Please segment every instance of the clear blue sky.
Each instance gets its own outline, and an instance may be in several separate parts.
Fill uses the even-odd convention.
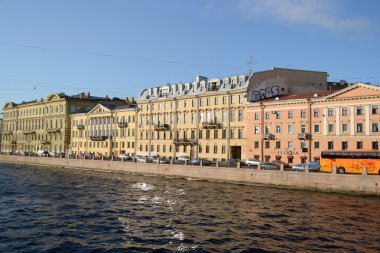
[[[7,101],[20,102],[44,97],[53,92],[64,92],[71,94],[89,90],[93,95],[105,95],[122,97],[135,96],[144,88],[170,83],[193,81],[197,74],[214,78],[249,72],[248,59],[253,56],[253,71],[267,70],[274,66],[327,71],[331,81],[344,79],[351,82],[363,81],[380,84],[380,1],[376,0],[266,0],[138,0],[134,1],[122,0],[1,0],[0,5],[0,101],[1,108]]]

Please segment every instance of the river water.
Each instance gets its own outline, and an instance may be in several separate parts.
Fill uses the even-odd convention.
[[[318,252],[380,252],[380,202],[378,197],[353,196],[334,194],[206,182],[199,181],[69,169],[0,164],[0,252],[7,252]]]

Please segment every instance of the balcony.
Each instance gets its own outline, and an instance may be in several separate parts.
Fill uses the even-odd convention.
[[[91,141],[103,141],[109,138],[108,136],[90,136]]]
[[[13,140],[12,142],[11,140],[11,144],[15,145],[16,143],[17,145],[17,141]]]
[[[3,131],[3,134],[6,135],[13,135],[13,131],[7,130],[8,131]]]
[[[26,135],[27,134],[35,134],[35,131],[33,130],[23,130],[22,133]]]
[[[301,140],[309,140],[309,134],[307,133],[298,133],[297,138]]]
[[[195,139],[174,139],[173,141],[174,145],[181,146],[181,145],[184,146],[190,145],[192,146],[197,145],[197,140]]]
[[[61,129],[59,128],[48,128],[44,130],[48,133],[57,133],[61,131]]]
[[[214,121],[210,121],[208,122],[203,122],[202,124],[202,128],[207,129],[212,129],[221,128],[221,123]]]
[[[128,127],[128,123],[126,122],[119,122],[118,125],[119,128],[124,128]]]
[[[269,133],[265,134],[263,134],[262,139],[267,140],[269,140],[274,139],[274,135]]]
[[[154,130],[157,131],[165,131],[170,130],[170,125],[166,124],[155,124],[154,126]]]
[[[82,124],[78,124],[77,127],[78,130],[84,130],[85,128],[86,127]]]
[[[44,145],[49,145],[51,143],[50,140],[41,140],[41,144]]]

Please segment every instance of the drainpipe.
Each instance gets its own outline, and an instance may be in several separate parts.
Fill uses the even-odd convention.
[[[261,121],[260,132],[261,130],[260,147],[260,152],[261,160],[264,161],[264,145],[263,147],[264,143],[263,139],[264,131],[264,115],[265,117],[264,112],[265,105],[261,102],[260,101],[260,106],[261,110],[260,113],[261,113],[260,117]]]
[[[308,155],[307,159],[310,163],[311,159],[311,155],[312,139],[311,133],[312,131],[312,102],[310,98],[307,99],[308,109],[308,136],[309,134],[308,143]]]

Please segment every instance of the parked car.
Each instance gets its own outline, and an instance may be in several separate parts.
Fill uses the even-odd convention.
[[[320,169],[320,164],[317,162],[308,162],[308,163],[299,164],[292,166],[292,169],[298,171],[305,171],[306,167],[306,165],[308,164],[309,166],[309,172],[318,172]]]
[[[262,163],[261,165],[261,169],[266,170],[279,170],[280,168],[280,166],[274,163]]]
[[[251,158],[249,159],[245,162],[247,164],[245,165],[252,166],[257,166],[263,162],[261,161],[256,158]]]
[[[212,163],[212,161],[205,159],[192,159],[189,161],[189,165],[194,165],[199,166],[201,163],[202,161],[202,166],[210,166]]]
[[[49,152],[45,150],[38,150],[37,152],[37,156],[44,157],[45,157],[49,156]]]
[[[119,154],[118,158],[126,160],[131,160],[132,158],[132,157],[124,153],[120,154]]]
[[[290,169],[293,167],[287,163],[283,162],[285,161],[277,160],[273,160],[271,163],[275,164],[280,167],[282,163],[284,165],[284,169]]]
[[[226,161],[228,162],[226,162],[228,166],[237,166],[237,164],[239,161],[241,165],[244,165],[244,162],[239,159],[233,158],[230,159]]]
[[[183,161],[183,162],[191,160],[190,159],[190,157],[188,156],[179,156],[177,160],[179,161]]]
[[[136,156],[135,158],[136,162],[145,163],[146,162],[145,157],[140,156]]]

